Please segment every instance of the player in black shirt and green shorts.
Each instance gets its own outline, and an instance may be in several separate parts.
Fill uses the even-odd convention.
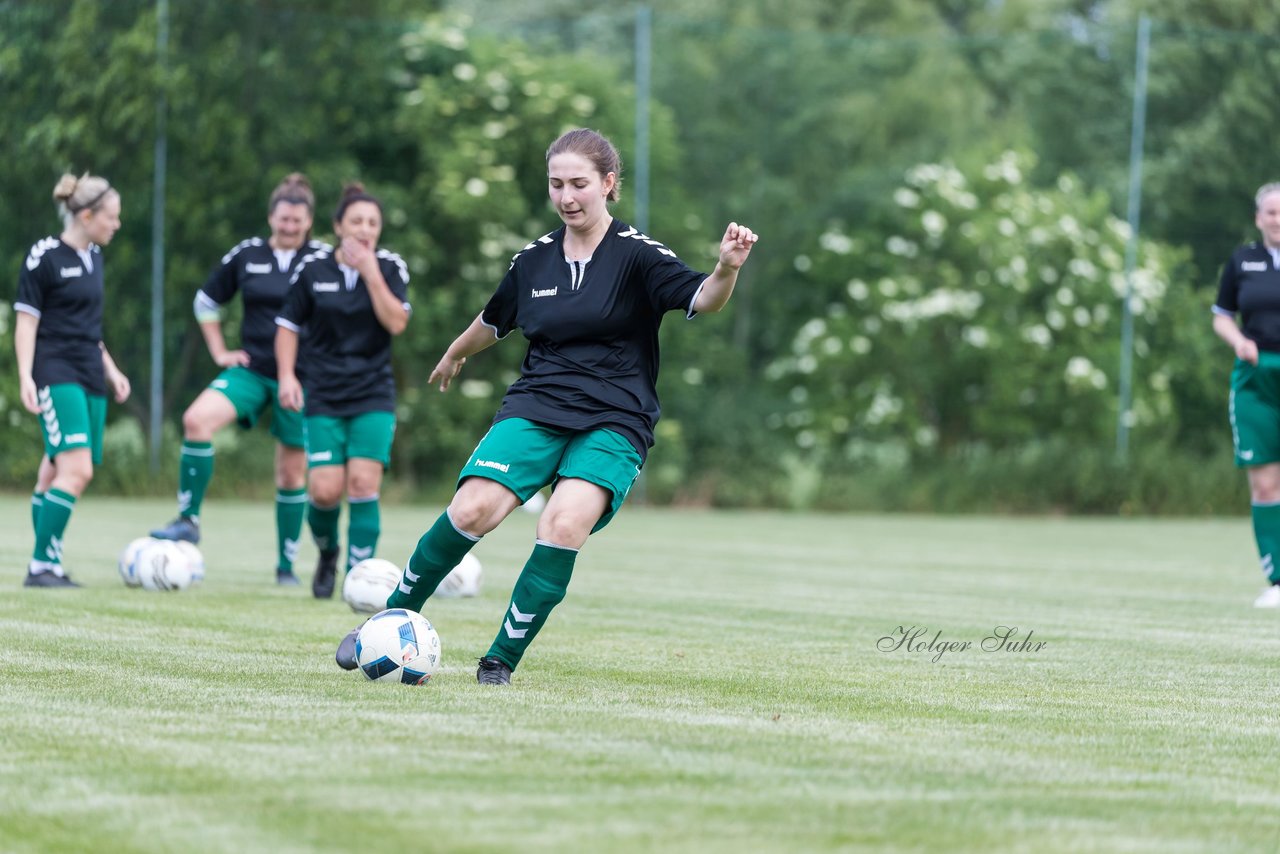
[[[100,247],[108,244],[120,226],[121,198],[105,179],[87,174],[79,178],[63,174],[53,192],[65,225],[59,237],[46,237],[32,246],[20,271],[16,312],[15,343],[22,403],[27,410],[40,416],[45,452],[39,466],[32,504],[35,546],[23,585],[30,587],[77,587],[62,566],[63,536],[74,505],[93,476],[94,466],[101,463],[108,386],[117,402],[124,402],[130,394],[130,383],[111,358],[102,342],[104,279]]]
[[[269,239],[250,238],[230,249],[196,296],[193,307],[209,352],[221,372],[185,411],[179,473],[178,516],[171,523],[150,533],[155,537],[199,543],[201,506],[214,469],[213,436],[233,421],[250,430],[265,412],[271,411],[271,433],[278,441],[275,458],[277,551],[275,561],[276,582],[286,586],[299,584],[293,570],[305,511],[306,462],[301,414],[279,407],[277,396],[277,370],[274,352],[275,319],[283,305],[291,277],[306,255],[331,248],[326,244],[309,239],[316,201],[308,179],[300,173],[291,173],[272,192],[268,205]],[[239,293],[243,304],[239,349],[228,349],[222,330],[222,310]]]
[[[1253,527],[1262,569],[1269,585],[1255,601],[1255,607],[1280,608],[1280,183],[1268,183],[1256,193],[1255,223],[1263,239],[1237,249],[1224,267],[1213,311],[1213,331],[1233,348],[1236,357],[1232,373],[1229,409],[1236,465],[1246,470],[1250,487]]]
[[[530,243],[514,257],[509,271],[482,312],[450,346],[429,378],[446,390],[467,359],[519,328],[529,343],[519,379],[508,390],[492,426],[461,471],[457,490],[448,508],[421,539],[386,607],[420,609],[439,583],[476,542],[543,486],[554,483],[554,491],[539,519],[534,548],[517,581],[494,642],[480,662],[476,677],[481,684],[507,684],[530,643],[566,593],[577,554],[591,533],[604,527],[619,509],[644,462],[660,412],[656,386],[659,365],[658,328],[665,312],[680,311],[687,317],[720,310],[730,299],[739,271],[757,239],[751,229],[731,222],[721,240],[718,266],[710,276],[690,269],[671,250],[610,215],[607,203],[617,199],[621,168],[616,148],[598,132],[580,129],[563,134],[547,151],[548,193],[565,226]],[[335,658],[344,669],[355,668],[355,629],[341,642]]]
[[[389,462],[395,427],[395,386],[391,363],[391,340],[406,328],[411,311],[407,290],[410,275],[399,255],[377,247],[382,225],[382,205],[357,182],[345,187],[333,219],[340,245],[336,251],[321,250],[308,256],[294,273],[286,302],[275,322],[280,405],[299,412],[304,403],[309,502],[307,520],[320,555],[311,585],[315,598],[330,598],[335,587],[340,503],[344,491],[349,504],[347,569],[374,555],[380,532],[379,492],[383,473]],[[294,367],[299,360],[306,370],[300,383]]]

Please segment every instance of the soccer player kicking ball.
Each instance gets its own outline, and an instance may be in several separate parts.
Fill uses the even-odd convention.
[[[94,466],[101,464],[108,387],[119,404],[130,395],[130,383],[112,359],[102,342],[104,275],[100,247],[109,244],[120,225],[121,197],[104,178],[87,174],[79,177],[63,174],[53,192],[65,225],[59,237],[46,237],[32,246],[21,269],[16,310],[15,344],[22,402],[27,410],[40,416],[45,453],[39,466],[31,507],[36,543],[23,586],[54,588],[78,587],[62,567],[63,535],[77,500],[93,477]]]
[[[580,128],[563,134],[547,150],[548,194],[564,226],[530,243],[515,256],[508,272],[482,312],[449,347],[429,378],[445,392],[467,359],[519,328],[529,343],[520,378],[510,386],[491,427],[461,471],[452,503],[420,540],[386,606],[419,610],[442,579],[483,536],[546,484],[554,489],[538,521],[534,548],[517,581],[493,644],[479,662],[476,679],[482,684],[505,686],[554,607],[564,598],[578,553],[590,534],[603,528],[621,507],[644,462],[659,415],[656,381],[659,367],[658,328],[665,312],[677,310],[689,317],[723,308],[758,237],[747,227],[731,222],[720,241],[719,262],[711,276],[691,270],[670,250],[610,215],[607,204],[618,199],[622,166],[617,151],[605,136]],[[356,629],[343,639],[335,656],[340,667],[354,670]]]

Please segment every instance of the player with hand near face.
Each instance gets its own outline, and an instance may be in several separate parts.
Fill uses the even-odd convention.
[[[374,555],[380,534],[379,490],[394,438],[396,393],[391,363],[391,339],[405,330],[411,311],[408,295],[409,271],[400,256],[378,246],[383,220],[381,203],[357,182],[345,187],[333,220],[339,248],[310,255],[294,274],[286,303],[278,316],[275,346],[279,375],[279,401],[286,409],[305,412],[308,495],[307,521],[320,554],[311,587],[315,598],[331,598],[335,587],[341,498],[346,494],[349,510],[346,570]],[[306,369],[300,380],[294,366],[300,361]]]

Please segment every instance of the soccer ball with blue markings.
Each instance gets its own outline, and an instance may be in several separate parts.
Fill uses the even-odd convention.
[[[369,680],[417,685],[427,684],[438,667],[441,655],[440,639],[429,621],[418,612],[397,608],[384,610],[370,618],[360,629],[355,644],[357,665]]]

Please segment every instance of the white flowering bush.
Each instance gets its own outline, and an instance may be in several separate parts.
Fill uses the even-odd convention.
[[[789,353],[770,364],[767,377],[780,385],[794,406],[771,416],[771,427],[792,432],[798,449],[824,449],[851,460],[895,449],[898,459],[913,459],[963,447],[1008,448],[1031,440],[1063,436],[1096,447],[1115,443],[1127,225],[1113,216],[1106,196],[1089,192],[1068,175],[1048,190],[1027,185],[1032,156],[1010,150],[981,168],[966,172],[947,164],[922,164],[911,169],[880,211],[855,224],[834,223],[797,257],[796,275],[812,283],[845,282],[822,315],[808,319],[795,331]],[[1170,302],[1170,280],[1183,255],[1162,245],[1142,242],[1133,279],[1134,353],[1132,426],[1164,437],[1174,428],[1171,376],[1177,373],[1177,337],[1162,326],[1198,323],[1208,335],[1208,315],[1195,315],[1189,289]]]

